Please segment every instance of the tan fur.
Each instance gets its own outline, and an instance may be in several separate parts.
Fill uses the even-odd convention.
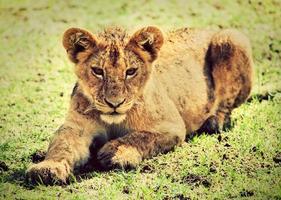
[[[113,164],[117,163],[121,165],[121,166],[125,166],[128,164],[129,164],[133,167],[137,166],[140,162],[142,160],[142,156],[138,150],[134,147],[130,146],[123,145],[119,146],[115,154],[112,158],[112,160]]]
[[[26,174],[33,180],[37,180],[35,174],[42,179],[46,170],[52,172],[56,178],[65,181],[70,172],[77,165],[83,164],[90,156],[89,147],[96,136],[101,134],[105,139],[104,145],[98,152],[98,159],[103,167],[108,168],[115,166],[123,167],[130,166],[136,166],[141,160],[170,150],[176,145],[184,141],[186,135],[199,129],[206,125],[209,119],[218,123],[219,128],[223,127],[230,115],[232,110],[246,100],[252,87],[252,68],[253,64],[250,45],[247,38],[235,30],[224,30],[217,32],[184,28],[169,33],[164,37],[161,31],[155,27],[147,27],[138,31],[130,37],[125,31],[119,28],[110,28],[96,35],[82,29],[72,28],[66,31],[63,38],[63,44],[68,53],[70,60],[76,64],[75,71],[78,79],[72,95],[69,112],[64,125],[57,132],[49,147],[46,160],[29,168]],[[59,173],[55,165],[50,165],[50,162],[56,162],[64,173]],[[136,67],[136,72],[129,76],[129,71]]]

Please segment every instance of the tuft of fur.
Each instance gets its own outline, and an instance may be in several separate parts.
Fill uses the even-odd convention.
[[[232,110],[242,104],[249,96],[252,86],[253,64],[250,45],[248,39],[238,31],[227,29],[218,32],[185,28],[172,31],[165,35],[156,27],[150,26],[138,30],[131,36],[123,29],[116,27],[107,29],[95,35],[88,31],[77,28],[72,28],[66,31],[63,38],[63,44],[71,61],[75,64],[75,73],[77,77],[77,82],[72,92],[69,110],[64,124],[56,133],[49,146],[46,158],[43,162],[31,166],[27,171],[27,176],[34,181],[42,180],[46,185],[55,180],[66,181],[68,176],[76,166],[84,164],[90,157],[90,146],[96,153],[98,162],[104,169],[134,167],[142,160],[171,150],[182,143],[187,135],[197,131],[202,131],[210,133],[218,132],[229,123]]]

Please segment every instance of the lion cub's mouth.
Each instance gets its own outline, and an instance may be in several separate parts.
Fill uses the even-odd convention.
[[[113,112],[109,114],[112,115],[120,115],[122,113],[119,113],[116,111]]]
[[[119,113],[115,111],[113,112],[112,112],[108,114],[100,114],[100,116],[101,120],[108,124],[118,124],[122,122],[126,119],[126,114]]]
[[[127,113],[131,108],[133,104],[130,102],[119,107],[113,108],[110,107],[105,105],[98,102],[96,102],[95,106],[97,110],[101,111],[100,116],[101,120],[108,124],[118,124],[122,122],[126,119]]]

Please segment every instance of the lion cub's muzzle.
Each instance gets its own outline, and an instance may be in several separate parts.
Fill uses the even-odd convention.
[[[100,115],[102,120],[109,124],[115,123],[116,124],[120,123],[125,120],[126,116],[126,112],[132,107],[132,102],[126,102],[126,99],[117,99],[113,101],[113,100],[104,99],[104,103],[107,108],[104,108],[103,111],[106,111],[102,114]]]
[[[104,100],[107,105],[115,110],[116,113],[116,109],[122,105],[125,101],[127,99],[121,99],[113,100],[109,100],[105,98]]]

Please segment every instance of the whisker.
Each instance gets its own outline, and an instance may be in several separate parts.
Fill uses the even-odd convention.
[[[113,112],[113,110],[107,106],[95,99],[95,105],[96,109],[104,113],[108,113]]]
[[[94,105],[91,105],[89,106],[85,109],[84,114],[87,114],[96,108]]]

